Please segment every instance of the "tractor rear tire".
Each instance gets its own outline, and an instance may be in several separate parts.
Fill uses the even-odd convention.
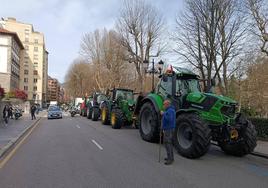
[[[98,121],[100,115],[100,111],[98,107],[93,107],[92,114],[92,121]]]
[[[109,112],[108,108],[104,103],[101,109],[101,120],[103,125],[109,125],[110,124],[109,117]]]
[[[125,119],[124,116],[123,112],[119,109],[116,108],[112,110],[111,115],[111,125],[113,129],[119,129],[123,126],[124,126]]]
[[[160,125],[159,127],[160,123],[159,120],[157,116],[157,113],[153,105],[149,102],[146,102],[141,108],[138,121],[139,125],[138,124],[140,134],[143,140],[150,142],[157,142],[159,141]]]
[[[176,122],[176,126],[174,134],[174,145],[179,154],[187,158],[192,158],[190,159],[198,158],[206,154],[210,146],[211,136],[211,131],[209,127],[197,114],[193,113],[185,113],[187,114],[182,114],[178,116]]]
[[[87,112],[86,115],[87,113],[87,118],[90,119],[92,118],[92,107],[90,103],[89,106],[87,108]]]
[[[250,153],[253,152],[253,151],[257,144],[257,138],[256,140],[257,134],[257,133],[254,125],[248,120],[244,117],[241,116],[237,118],[237,124],[245,126],[244,132],[242,136],[243,138],[244,139],[239,142],[231,144],[224,142],[219,142],[219,145],[220,147],[226,154],[235,156],[240,157],[241,157]]]

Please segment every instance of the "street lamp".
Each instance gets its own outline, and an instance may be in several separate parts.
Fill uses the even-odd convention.
[[[157,74],[161,74],[162,72],[163,67],[164,63],[161,59],[157,64],[157,67],[155,67],[155,65],[154,58],[151,63],[152,63],[152,67],[153,68],[149,69],[150,65],[149,67],[149,61],[147,60],[143,61],[143,62],[142,66],[145,71],[145,73],[153,74],[152,75],[152,90],[154,93],[155,88],[154,87],[154,75]]]

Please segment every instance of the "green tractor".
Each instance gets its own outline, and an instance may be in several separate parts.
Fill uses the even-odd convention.
[[[107,100],[107,96],[104,94],[98,92],[94,92],[92,96],[90,98],[89,102],[87,106],[87,117],[88,119],[92,119],[93,121],[97,121],[99,119],[100,115],[100,107],[102,102]]]
[[[135,106],[135,103],[133,90],[117,88],[110,90],[113,93],[110,99],[103,102],[101,106],[101,116],[102,124],[106,125],[111,124],[112,128],[116,129],[120,129],[123,126],[128,125],[132,125],[133,121],[132,122],[132,117]]]
[[[227,154],[238,156],[243,156],[252,152],[256,146],[256,131],[254,125],[242,115],[236,112],[237,102],[227,97],[210,93],[201,92],[198,76],[186,69],[170,66],[164,74],[160,75],[160,79],[155,92],[150,93],[145,96],[139,96],[137,100],[134,117],[138,118],[140,134],[143,140],[150,142],[157,142],[159,139],[161,120],[160,112],[162,109],[164,99],[168,99],[172,101],[172,105],[176,108],[176,127],[173,138],[174,145],[179,154],[188,158],[198,158],[204,155],[208,150],[212,140],[217,142],[221,149]]]

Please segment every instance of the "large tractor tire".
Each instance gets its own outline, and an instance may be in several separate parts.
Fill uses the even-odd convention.
[[[92,112],[92,121],[98,121],[100,115],[100,111],[98,107],[93,107]]]
[[[182,114],[177,117],[176,124],[176,128],[174,134],[174,143],[176,150],[177,148],[178,153],[185,157],[193,159],[198,158],[206,154],[210,146],[211,136],[211,131],[209,127],[197,114],[193,113],[185,113],[187,114]]]
[[[157,117],[157,113],[153,105],[149,102],[146,103],[142,105],[140,112],[139,117],[138,123],[139,121],[139,128],[140,134],[143,140],[150,142],[157,142],[159,139],[159,128],[160,130],[159,124],[160,126],[159,118]]]
[[[103,104],[102,108],[101,109],[101,120],[103,125],[109,125],[110,121],[109,120],[109,111],[107,105]]]
[[[220,142],[219,143],[220,148],[227,154],[230,155],[241,157],[250,153],[253,152],[253,151],[257,144],[257,139],[256,141],[257,133],[255,127],[251,122],[244,117],[243,116],[239,116],[236,120],[236,122],[238,126],[242,126],[243,128],[242,132],[240,133],[241,135],[242,140],[234,143]]]
[[[112,110],[111,115],[111,125],[113,129],[120,129],[123,125],[124,127],[124,121],[125,123],[124,116],[123,112],[119,109],[116,108]]]
[[[90,119],[92,118],[92,105],[90,103],[89,106],[87,108],[87,118]]]

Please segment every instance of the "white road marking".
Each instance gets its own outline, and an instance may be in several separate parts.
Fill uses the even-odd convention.
[[[75,126],[78,128],[80,128],[80,126],[78,125]]]
[[[103,148],[94,140],[91,141],[101,150],[103,150]]]

